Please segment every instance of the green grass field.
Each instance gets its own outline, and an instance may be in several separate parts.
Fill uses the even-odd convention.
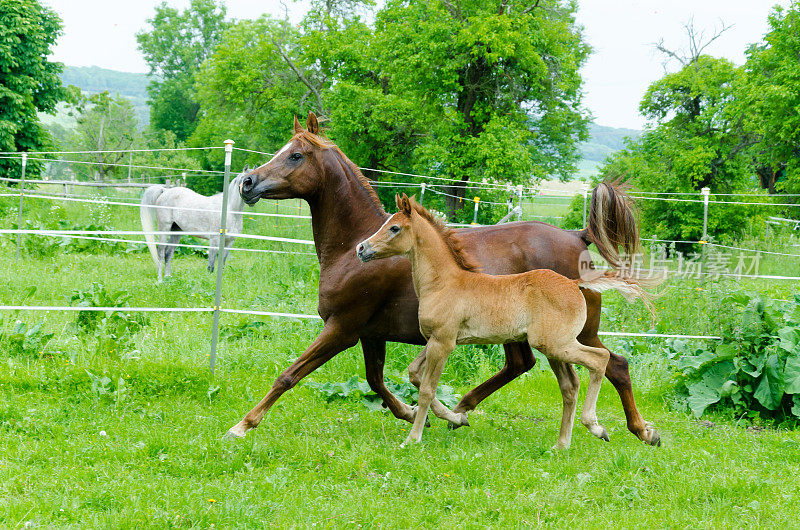
[[[135,332],[110,343],[104,333],[79,333],[75,313],[3,311],[0,319],[0,527],[267,527],[550,527],[697,528],[799,527],[797,477],[800,472],[800,431],[761,428],[724,415],[711,415],[703,422],[675,409],[668,361],[660,353],[661,340],[610,339],[608,346],[629,356],[639,410],[664,435],[661,448],[645,446],[627,432],[619,400],[611,384],[603,384],[597,415],[611,434],[611,444],[595,439],[578,423],[570,451],[553,452],[561,409],[558,385],[544,362],[485,401],[470,418],[471,427],[452,431],[433,418],[420,446],[399,448],[410,427],[384,411],[370,411],[356,398],[327,400],[304,381],[278,401],[258,429],[241,441],[223,441],[220,437],[266,393],[275,377],[297,357],[321,329],[321,322],[224,314],[216,375],[208,372],[211,314],[148,314]],[[16,261],[14,236],[0,236],[0,304],[68,305],[71,293],[101,282],[108,291],[126,290],[130,306],[207,307],[213,304],[214,280],[200,255],[175,256],[172,279],[157,286],[151,257],[142,251],[81,253],[42,247],[32,236],[22,261]],[[225,271],[224,307],[315,314],[318,271],[315,256],[234,252]],[[729,315],[720,300],[729,292],[747,290],[787,299],[797,285],[759,280],[675,282],[657,301],[659,332],[715,334]],[[136,209],[90,208],[77,202],[51,208],[50,203],[31,198],[25,218],[44,224],[57,217],[76,223],[101,222],[119,229],[138,229]],[[442,380],[461,394],[496,371],[503,361],[500,348],[460,347],[449,362]],[[646,331],[650,326],[646,310],[608,295],[601,330]],[[307,379],[312,382],[340,382],[365,373],[359,347],[343,352]],[[246,232],[309,238],[307,221],[248,218]],[[418,347],[390,344],[387,355],[386,377],[400,382]],[[19,321],[52,334],[39,348],[33,340],[19,353],[7,339]],[[16,219],[16,199],[0,199],[1,226],[11,227]],[[798,274],[797,261],[776,259],[764,262],[765,271]],[[311,248],[242,240],[241,246],[307,251]],[[261,203],[256,211],[275,211],[275,202]],[[299,203],[287,201],[278,206],[297,209]]]

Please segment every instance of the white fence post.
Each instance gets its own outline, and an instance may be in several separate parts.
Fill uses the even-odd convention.
[[[584,189],[583,192],[583,222],[582,227],[586,229],[587,223],[587,203],[588,189]]]
[[[226,236],[227,232],[226,225],[228,194],[230,175],[231,158],[234,141],[229,139],[224,141],[225,147],[225,161],[222,204],[219,234],[220,234],[217,257],[217,269],[214,310],[213,315],[212,332],[210,357],[210,370],[212,374],[214,373],[219,331],[219,320],[221,305],[221,294],[224,260],[224,253]]]
[[[22,225],[23,219],[23,209],[25,180],[27,160],[27,153],[21,153],[21,177],[19,185],[20,187],[20,191],[18,213],[18,223],[17,228],[22,231],[23,227]],[[21,254],[22,234],[18,232],[17,237],[16,257],[19,261]]]
[[[516,190],[516,191],[518,198],[518,204],[519,210],[517,214],[517,221],[520,221],[522,216],[522,196],[523,190],[522,185],[517,185]]]
[[[473,198],[475,205],[474,209],[474,213],[472,225],[477,225],[477,220],[478,212],[480,201],[480,197],[477,196]]]
[[[702,241],[703,247],[703,257],[705,257],[707,252],[706,250],[708,247],[708,235],[707,231],[708,221],[709,196],[710,192],[710,187],[704,187],[701,191],[703,198],[704,207],[703,218]]]
[[[420,195],[419,204],[422,205],[426,188],[426,184],[427,183],[423,182],[421,184],[421,191]]]

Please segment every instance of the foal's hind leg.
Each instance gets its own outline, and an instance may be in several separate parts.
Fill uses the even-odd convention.
[[[563,409],[559,435],[558,440],[554,448],[559,449],[567,449],[570,447],[575,415],[577,406],[577,400],[580,381],[575,370],[573,365],[553,359],[548,359],[550,365],[558,381],[562,395]]]
[[[609,441],[608,431],[598,422],[596,411],[596,405],[608,361],[610,356],[609,351],[603,348],[598,348],[582,345],[576,341],[572,353],[574,361],[586,367],[589,372],[589,381],[584,405],[581,416],[581,423],[595,436],[605,441]]]

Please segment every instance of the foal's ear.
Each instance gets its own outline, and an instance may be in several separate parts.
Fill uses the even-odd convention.
[[[303,132],[303,129],[301,125],[297,118],[297,114],[294,117],[294,134],[298,134]]]
[[[400,208],[403,212],[404,214],[409,215],[410,215],[411,211],[411,205],[409,197],[404,193],[401,199],[401,204]]]
[[[396,202],[396,206],[398,210],[399,211],[403,209],[402,204],[402,199],[399,193],[396,193],[396,197],[395,198]]]
[[[319,126],[318,121],[316,116],[313,112],[309,111],[307,122],[307,130],[311,133],[317,135],[319,134]]]

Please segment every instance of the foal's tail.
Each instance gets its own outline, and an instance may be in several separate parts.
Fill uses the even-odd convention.
[[[593,189],[584,240],[588,243],[594,243],[601,255],[613,269],[621,267],[622,261],[619,248],[629,256],[636,254],[640,250],[639,230],[632,206],[632,199],[625,191],[623,185],[619,182],[606,181],[600,183]]]
[[[653,319],[655,318],[655,311],[651,300],[656,296],[643,289],[642,283],[657,285],[662,279],[638,279],[627,276],[619,270],[608,270],[603,274],[598,273],[594,278],[576,280],[579,287],[602,293],[607,290],[615,290],[621,294],[627,301],[632,303],[638,298],[645,304]]]
[[[158,198],[167,188],[162,185],[154,185],[145,189],[141,199],[140,210],[140,217],[143,230],[145,234],[146,243],[154,262],[157,268],[159,265],[159,260],[154,236],[152,233],[156,228],[156,214],[157,210],[154,206]]]

